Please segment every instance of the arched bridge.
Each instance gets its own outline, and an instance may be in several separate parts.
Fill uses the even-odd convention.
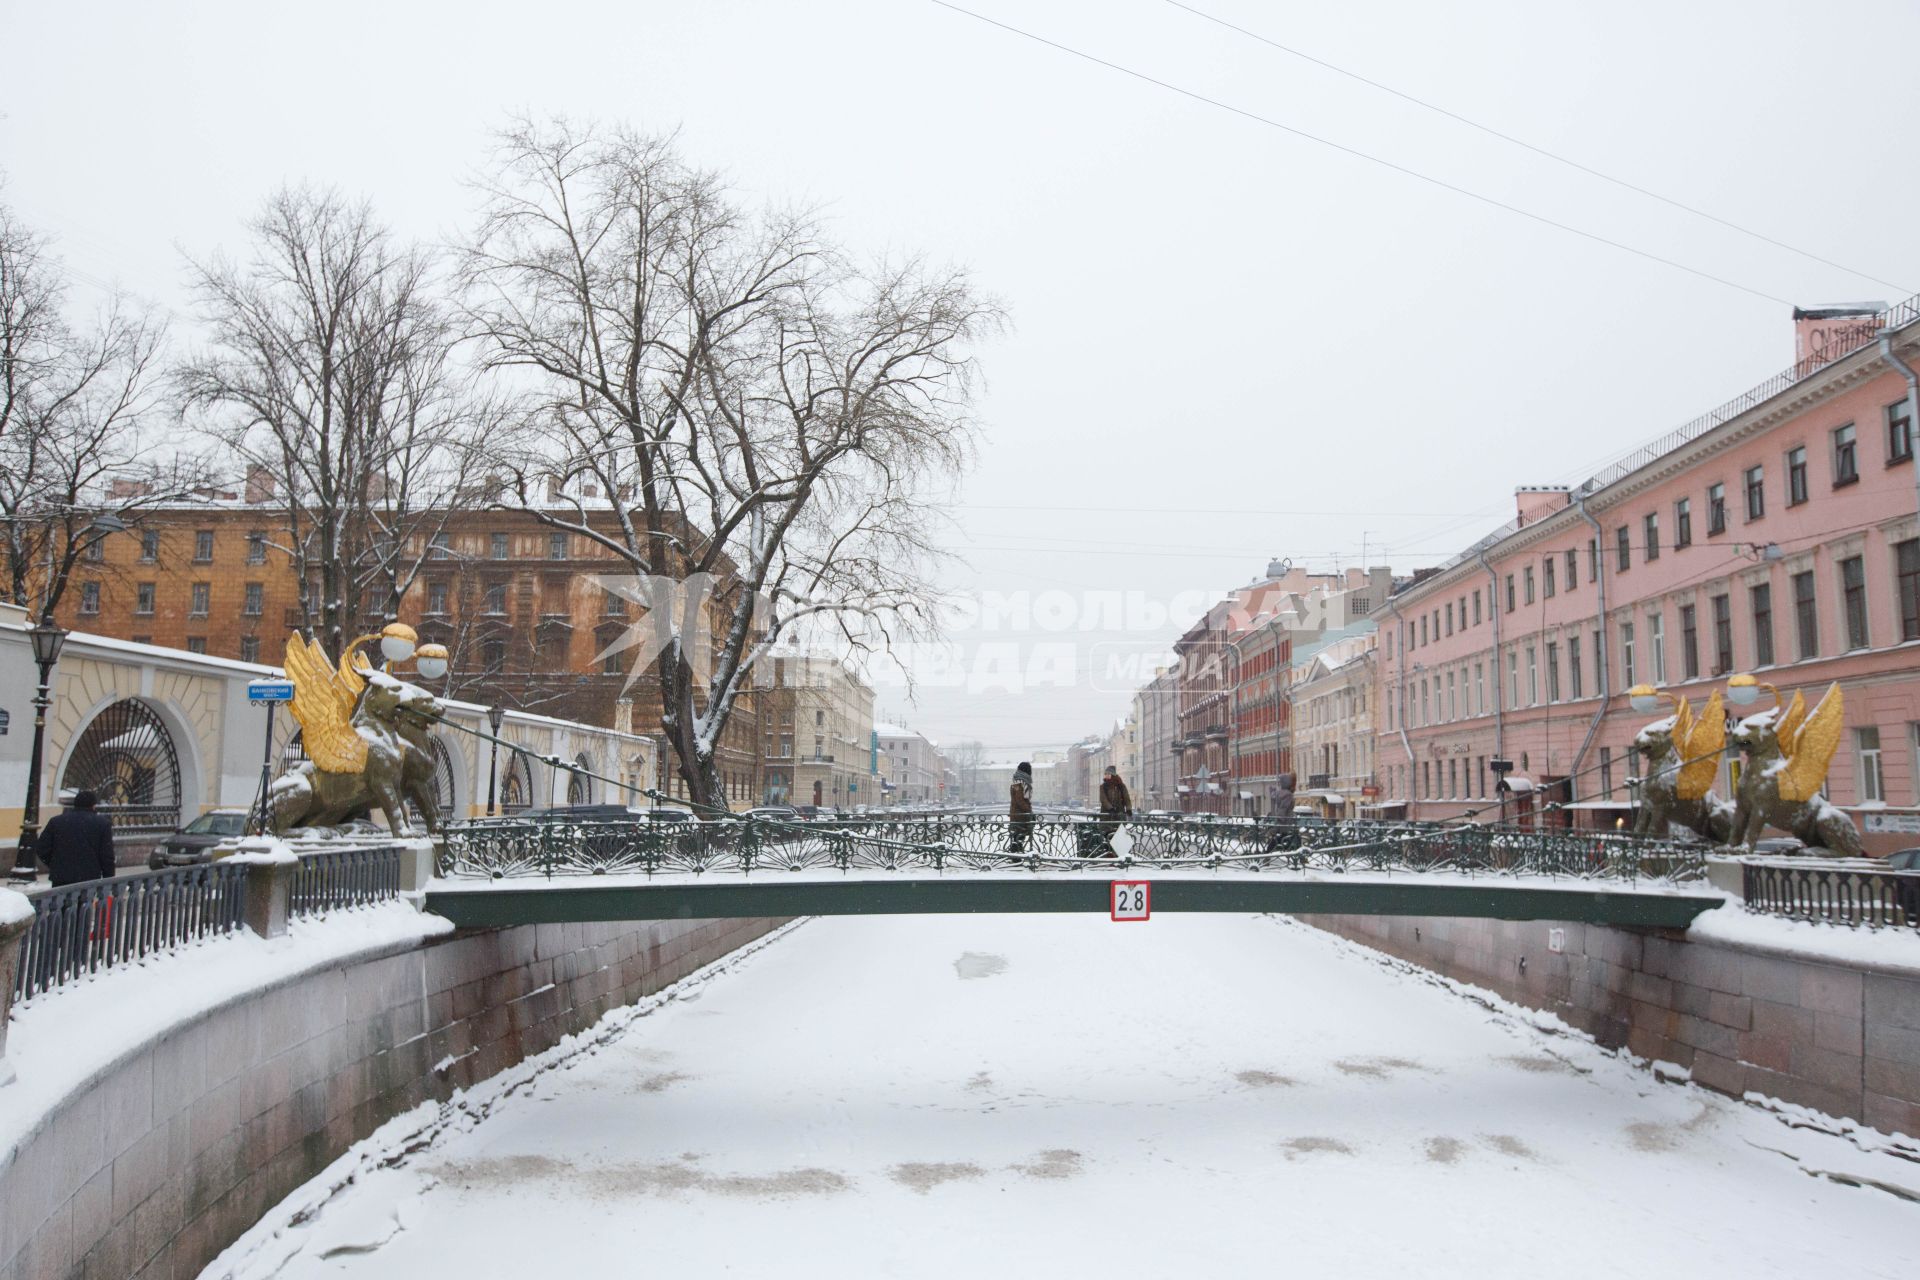
[[[809,823],[727,819],[677,822],[508,820],[460,824],[451,830],[426,909],[467,927],[584,921],[866,914],[1109,912],[1113,880],[1150,881],[1152,911],[1463,916],[1681,928],[1724,899],[1706,887],[1703,848],[1623,835],[1415,823],[1344,822],[1279,829],[1241,822],[1131,821],[1106,850],[1099,825],[1082,817],[1042,816],[1022,840],[1003,817],[929,816]]]

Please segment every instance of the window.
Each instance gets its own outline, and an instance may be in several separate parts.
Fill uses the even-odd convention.
[[[1731,619],[1730,596],[1723,594],[1710,598],[1713,615],[1715,664],[1713,673],[1717,676],[1730,673],[1733,668],[1733,643]]]
[[[1807,452],[1803,445],[1789,450],[1786,456],[1788,481],[1788,506],[1797,505],[1808,501]]]
[[[1456,797],[1460,794],[1458,788],[1458,758],[1453,758],[1448,760],[1448,793],[1450,797]]]
[[[1600,784],[1603,797],[1611,797],[1613,792],[1612,767],[1612,755],[1610,747],[1602,746],[1599,752]]]
[[[506,585],[502,583],[494,583],[487,586],[485,597],[485,613],[499,615],[506,613]]]
[[[1476,704],[1480,714],[1485,714],[1486,706],[1486,696],[1485,673],[1484,665],[1476,663],[1475,668],[1476,696]]]
[[[1549,642],[1546,646],[1547,699],[1550,704],[1561,700],[1559,651],[1558,642]]]
[[[153,614],[155,610],[155,584],[150,582],[136,584],[136,614],[147,615]]]
[[[1506,611],[1510,613],[1516,609],[1516,592],[1514,575],[1508,574],[1505,579],[1506,603]]]
[[[1668,679],[1664,639],[1664,619],[1661,613],[1652,613],[1648,620],[1648,637],[1650,656],[1651,680],[1656,685],[1665,685]]]
[[[1913,456],[1913,434],[1910,401],[1904,398],[1885,407],[1887,434],[1887,454],[1889,464],[1911,460]]]
[[[1643,519],[1643,560],[1650,562],[1658,558],[1660,552],[1659,533],[1657,513],[1648,512]]]
[[[509,554],[509,543],[508,534],[501,532],[495,532],[490,535],[489,555],[491,559],[498,560],[507,559]]]
[[[1765,667],[1773,664],[1774,656],[1771,612],[1771,584],[1761,583],[1750,588],[1750,604],[1752,616],[1754,647],[1754,666]]]
[[[1446,676],[1447,692],[1446,719],[1450,721],[1458,718],[1458,714],[1456,690],[1456,680],[1454,671],[1449,671]]]
[[[1920,539],[1907,539],[1894,545],[1902,641],[1920,639]]]
[[[152,562],[157,560],[160,536],[158,531],[154,529],[142,530],[140,559],[144,562]]]
[[[1622,525],[1617,530],[1616,568],[1618,572],[1626,572],[1630,567],[1630,546],[1631,542],[1630,531],[1627,526]]]
[[[1764,517],[1764,467],[1756,465],[1747,469],[1743,474],[1744,489],[1746,504],[1746,519],[1750,522]]]
[[[243,614],[247,616],[260,616],[263,612],[263,602],[264,589],[263,584],[258,582],[250,582],[245,585],[243,609]]]
[[[1708,535],[1713,536],[1726,532],[1727,520],[1725,498],[1725,487],[1723,483],[1716,483],[1709,486],[1707,493],[1708,503]]]
[[[1450,601],[1445,607],[1445,626],[1447,635],[1451,636],[1453,632],[1453,606]]]
[[[487,673],[498,674],[503,670],[505,665],[506,645],[503,639],[492,638],[483,641],[481,654],[483,670]]]
[[[1634,656],[1634,630],[1632,622],[1625,622],[1620,625],[1622,656],[1622,668],[1624,684],[1629,687],[1637,683]]]
[[[1527,666],[1528,705],[1536,705],[1539,701],[1539,687],[1536,648],[1530,645],[1526,648]]]
[[[1697,611],[1695,605],[1682,605],[1679,611],[1681,633],[1682,678],[1687,681],[1699,678]]]
[[[1476,769],[1477,795],[1483,797],[1487,795],[1486,782],[1486,756],[1481,756],[1476,758]]]
[[[1568,637],[1568,648],[1570,695],[1575,700],[1584,697],[1581,662],[1581,645],[1577,634]]]
[[[239,652],[240,660],[244,662],[257,662],[259,658],[260,644],[259,637],[254,635],[242,636],[240,641]]]
[[[1481,593],[1477,588],[1473,593],[1472,597],[1473,603],[1473,620],[1475,625],[1479,625],[1482,619],[1481,606]]]
[[[1543,593],[1545,598],[1552,599],[1556,594],[1556,561],[1550,554],[1543,562]]]
[[[1468,625],[1467,597],[1464,595],[1459,598],[1458,605],[1459,628],[1464,632]]]
[[[1565,552],[1565,567],[1566,589],[1570,592],[1576,589],[1578,584],[1577,570],[1578,562],[1577,551],[1570,549]]]
[[[1421,798],[1426,798],[1431,788],[1431,761],[1421,761]]]
[[[79,608],[79,613],[83,615],[96,615],[99,611],[101,591],[101,584],[96,581],[87,581],[82,584]]]
[[[1517,650],[1509,650],[1509,676],[1510,692],[1509,705],[1516,708],[1520,705],[1520,690],[1518,661],[1519,657]]]
[[[1854,424],[1847,424],[1833,430],[1832,435],[1833,459],[1833,487],[1838,488],[1858,480],[1855,432]]]
[[[1813,658],[1818,654],[1817,627],[1814,574],[1810,571],[1792,574],[1791,585],[1794,599],[1797,657],[1802,660]]]
[[[198,530],[195,535],[195,546],[194,561],[200,563],[210,562],[213,558],[214,535],[212,530]]]
[[[1690,498],[1682,498],[1675,503],[1675,533],[1674,548],[1679,549],[1690,545],[1692,541]]]
[[[426,613],[436,615],[443,615],[447,613],[449,584],[443,581],[431,582],[427,585]]]
[[[1532,605],[1535,601],[1535,575],[1533,566],[1529,565],[1523,568],[1523,590],[1524,602],[1528,605]]]
[[[549,535],[548,559],[553,560],[564,560],[568,558],[568,543],[567,534],[562,531],[552,531]]]
[[[1588,577],[1590,581],[1597,581],[1600,575],[1600,562],[1598,548],[1598,537],[1589,539],[1588,552]]]
[[[205,582],[196,582],[191,585],[190,594],[190,616],[205,616],[209,613],[210,597],[210,584]]]
[[[1880,734],[1877,726],[1862,726],[1854,730],[1858,768],[1857,803],[1883,803],[1885,799],[1884,779],[1882,774]]]
[[[254,565],[264,564],[266,559],[266,536],[264,531],[249,531],[247,539],[247,546],[246,563]]]
[[[429,559],[442,560],[450,558],[450,548],[449,535],[444,532],[435,532],[429,540]]]
[[[1868,647],[1868,636],[1863,558],[1856,555],[1839,561],[1843,598],[1843,607],[1846,629],[1846,649],[1858,649]]]
[[[94,537],[85,544],[83,556],[85,560],[96,563],[103,562],[105,558],[105,548],[106,534],[102,533]]]
[[[195,636],[187,638],[186,645],[188,653],[204,655],[207,651],[207,641],[205,636]]]

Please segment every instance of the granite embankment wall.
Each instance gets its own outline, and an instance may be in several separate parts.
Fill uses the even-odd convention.
[[[1603,1045],[1686,1068],[1696,1083],[1737,1097],[1751,1091],[1895,1133],[1920,1136],[1920,974],[1893,966],[1865,967],[1713,941],[1691,941],[1682,933],[1557,922],[1415,917],[1302,916],[1303,922],[1555,1016],[1595,1037]],[[1564,929],[1564,950],[1550,950],[1551,931]]]
[[[778,919],[533,926],[476,932],[359,955],[198,1014],[121,1056],[107,1072],[54,1108],[0,1169],[0,1280],[46,1277],[192,1277],[275,1204],[388,1119],[501,1071],[778,927]]]

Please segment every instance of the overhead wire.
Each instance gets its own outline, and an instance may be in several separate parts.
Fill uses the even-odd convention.
[[[1787,299],[1667,257],[1493,197],[1433,175],[1359,149],[1110,60],[966,8],[947,0],[928,0],[932,4],[1025,39],[1223,111],[1549,227],[1779,305],[1792,305]]]
[[[1468,117],[1460,113],[1256,32],[1179,0],[1163,0],[1168,5],[1294,57],[1457,122],[1492,137],[1621,188],[1828,267],[1909,294],[1915,291],[1866,271],[1833,260],[1702,209],[1632,181],[1611,174]]]

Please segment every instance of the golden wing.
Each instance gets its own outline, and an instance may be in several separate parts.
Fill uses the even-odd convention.
[[[1718,770],[1720,757],[1725,745],[1725,714],[1720,691],[1717,687],[1710,695],[1698,719],[1688,716],[1689,723],[1684,738],[1677,731],[1676,740],[1684,757],[1676,787],[1677,793],[1682,799],[1697,800],[1706,795]]]
[[[302,741],[307,754],[319,770],[331,773],[359,773],[365,766],[368,745],[350,723],[355,694],[346,691],[321,647],[294,632],[287,643],[286,670],[295,687],[291,709],[302,730]]]
[[[1775,723],[1775,736],[1783,756],[1791,756],[1795,742],[1807,716],[1805,699],[1800,691],[1796,690],[1791,701],[1778,716]]]
[[[1806,801],[1819,791],[1842,736],[1844,715],[1843,697],[1839,684],[1835,681],[1812,711],[1796,727],[1795,741],[1791,751],[1786,751],[1787,763],[1778,776],[1778,789],[1782,799],[1795,802]],[[1796,693],[1796,704],[1801,701]]]

